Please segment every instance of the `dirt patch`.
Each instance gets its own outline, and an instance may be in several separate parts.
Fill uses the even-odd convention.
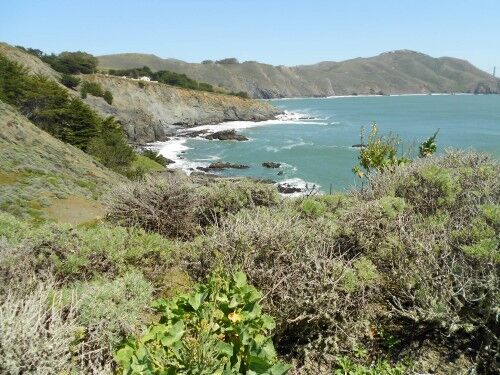
[[[76,225],[94,220],[104,216],[104,209],[98,202],[79,196],[71,196],[67,198],[55,200],[51,205],[42,210],[51,218],[59,222],[68,223]]]
[[[20,174],[19,173],[11,172],[0,172],[0,185],[10,185],[15,183],[19,180],[20,176]]]

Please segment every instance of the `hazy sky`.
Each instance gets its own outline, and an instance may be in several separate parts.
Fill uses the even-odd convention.
[[[362,56],[371,56],[385,51],[399,49],[412,49],[436,56],[450,56],[464,58],[481,68],[490,72],[495,64],[500,71],[500,0],[410,0],[311,0],[305,1],[283,0],[92,0],[0,0],[0,40],[13,44],[39,48],[47,52],[59,52],[65,50],[84,50],[96,55],[124,52],[143,52],[195,62],[203,60],[236,57],[241,60],[256,60],[273,64],[295,65],[313,63],[326,60],[341,60]]]

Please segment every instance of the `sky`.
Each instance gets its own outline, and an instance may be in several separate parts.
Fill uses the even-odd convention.
[[[46,52],[54,52],[82,50],[97,55],[128,52],[150,53],[165,58],[175,58],[191,62],[236,56],[240,61],[253,60],[278,65],[293,65],[308,64],[329,60],[338,61],[358,57],[366,57],[397,49],[412,49],[435,57],[449,56],[467,59],[479,68],[491,72],[495,65],[500,72],[500,0],[302,0],[43,0],[0,0],[0,41],[40,49]]]

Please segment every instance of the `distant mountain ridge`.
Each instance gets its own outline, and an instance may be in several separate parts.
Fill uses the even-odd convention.
[[[326,61],[311,65],[287,66],[277,66],[251,61],[240,63],[218,63],[206,60],[202,63],[190,63],[175,59],[165,59],[149,54],[128,53],[98,56],[100,69],[126,69],[148,65],[152,70],[167,70],[186,74],[191,78],[225,88],[232,91],[245,91],[255,98],[304,97],[319,97],[339,95],[437,93],[500,93],[500,80],[477,68],[467,61],[450,57],[435,58],[418,52],[406,50],[398,50],[367,58],[357,58],[339,62]]]

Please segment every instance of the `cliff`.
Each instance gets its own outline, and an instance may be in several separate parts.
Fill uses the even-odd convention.
[[[142,143],[163,140],[177,128],[206,124],[215,124],[226,121],[246,120],[260,121],[274,118],[280,111],[268,103],[224,94],[206,92],[180,88],[158,83],[148,82],[142,82],[116,77],[94,74],[96,75],[80,75],[82,80],[99,82],[104,90],[109,90],[113,96],[112,106],[108,104],[101,98],[88,95],[84,101],[104,116],[113,115],[122,124],[127,135],[132,142]],[[59,83],[61,75],[37,57],[5,43],[0,43],[0,53],[4,55],[9,59],[26,67],[31,74],[42,74]],[[79,91],[68,89],[70,95],[79,96]]]
[[[168,70],[179,73],[183,73],[196,80],[209,83],[216,86],[220,85],[231,91],[245,91],[255,98],[304,97],[363,94],[451,93],[455,92],[480,93],[500,93],[500,81],[489,74],[475,67],[467,61],[448,57],[435,58],[421,53],[407,50],[398,50],[367,58],[359,58],[338,62],[329,61],[316,64],[289,67],[285,66],[275,66],[251,61],[240,63],[223,63],[207,62],[199,64],[172,59],[162,59],[154,55],[126,54],[99,56],[100,67],[104,69],[109,68],[119,69],[148,66],[153,70]]]
[[[84,80],[98,82],[104,89],[112,92],[113,98],[112,106],[108,104],[101,98],[89,96],[84,100],[104,116],[114,115],[122,125],[131,140],[139,143],[163,140],[175,131],[179,126],[186,127],[204,124],[215,124],[227,121],[245,120],[260,121],[274,118],[280,111],[268,103],[234,96],[180,88],[158,83],[137,81],[125,78],[97,74],[81,76]]]

